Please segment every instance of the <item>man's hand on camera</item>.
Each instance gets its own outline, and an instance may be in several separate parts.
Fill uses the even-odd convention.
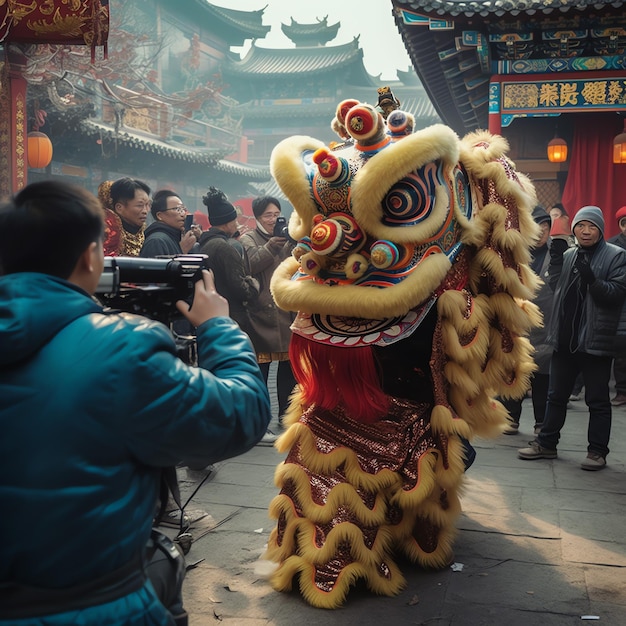
[[[191,308],[187,302],[180,300],[176,304],[177,308],[194,327],[198,327],[203,323],[215,317],[220,317],[229,316],[229,308],[227,300],[217,293],[212,272],[208,270],[202,270],[202,278],[195,283],[194,296]]]
[[[274,236],[268,240],[267,245],[272,253],[277,253],[281,251],[284,246],[287,242],[287,238]]]
[[[192,230],[185,232],[181,239],[180,244],[183,254],[187,254],[190,251],[197,240]]]

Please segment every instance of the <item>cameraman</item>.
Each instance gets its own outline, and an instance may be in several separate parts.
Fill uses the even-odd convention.
[[[228,316],[228,304],[215,290],[212,275],[206,271],[196,285],[192,307],[179,300],[178,309],[197,329],[200,368],[186,366],[176,356],[174,342],[165,325],[129,314],[105,314],[93,298],[103,267],[103,219],[98,200],[85,190],[59,182],[44,181],[27,186],[0,210],[0,424],[3,434],[0,445],[2,515],[0,529],[5,540],[0,551],[0,624],[105,624],[171,625],[174,621],[145,577],[144,549],[149,539],[156,503],[161,469],[181,462],[207,464],[246,452],[262,437],[271,416],[268,395],[249,340]]]
[[[267,383],[271,361],[278,361],[276,380],[276,392],[279,410],[278,420],[281,425],[288,406],[289,397],[296,383],[290,364],[288,351],[291,335],[290,326],[293,320],[291,313],[279,309],[274,302],[269,288],[272,275],[281,262],[291,255],[294,243],[288,236],[286,220],[281,215],[281,205],[279,200],[270,196],[254,198],[252,205],[253,212],[256,219],[256,229],[243,234],[240,241],[246,249],[252,274],[260,282],[260,293],[257,305],[250,312],[252,330],[251,337],[264,378]]]

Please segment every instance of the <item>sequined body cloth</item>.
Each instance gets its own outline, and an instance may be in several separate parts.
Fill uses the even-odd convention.
[[[281,491],[270,506],[270,513],[278,522],[269,539],[266,558],[281,563],[273,578],[275,588],[290,590],[293,577],[300,573],[300,590],[310,603],[319,604],[319,596],[336,596],[336,603],[341,602],[354,578],[363,578],[370,589],[378,594],[393,595],[403,588],[405,581],[392,556],[399,553],[425,566],[442,567],[451,559],[455,520],[460,510],[457,488],[463,473],[447,469],[453,475],[445,486],[435,478],[438,472],[446,472],[449,441],[447,437],[435,435],[430,426],[430,405],[391,397],[388,415],[374,424],[365,424],[352,419],[340,408],[330,411],[310,407],[283,437],[282,445],[289,448],[288,456],[275,475]]]

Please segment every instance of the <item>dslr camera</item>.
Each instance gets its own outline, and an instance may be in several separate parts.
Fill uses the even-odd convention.
[[[162,322],[167,325],[182,317],[175,305],[179,299],[192,304],[195,283],[201,278],[202,270],[209,268],[207,255],[197,254],[195,255],[179,255],[163,258],[105,257],[104,268],[95,295],[106,307],[113,309],[145,316]]]
[[[285,217],[279,215],[276,220],[273,231],[273,236],[278,237],[289,238],[289,234],[288,230],[287,221]]]

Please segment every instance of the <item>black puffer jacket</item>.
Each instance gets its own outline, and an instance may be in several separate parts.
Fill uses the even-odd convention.
[[[616,335],[623,305],[626,295],[626,251],[601,239],[591,259],[591,269],[595,277],[595,281],[588,286],[581,313],[578,351],[598,356],[613,356],[616,352]],[[547,337],[548,343],[556,348],[558,344],[560,323],[564,315],[565,295],[573,282],[580,280],[573,268],[580,248],[568,248],[563,255],[563,266],[551,265],[551,284],[556,283],[554,295],[553,314]]]
[[[159,221],[155,221],[146,228],[145,235],[145,240],[140,253],[140,257],[148,258],[160,256],[169,256],[182,254],[182,250],[180,245],[181,235],[181,230]]]
[[[200,242],[200,253],[208,255],[208,263],[214,274],[216,290],[229,302],[230,317],[235,320],[244,331],[250,335],[251,331],[248,313],[248,307],[255,302],[259,294],[259,282],[250,275],[247,257],[242,244],[218,228],[213,227],[201,235]]]

